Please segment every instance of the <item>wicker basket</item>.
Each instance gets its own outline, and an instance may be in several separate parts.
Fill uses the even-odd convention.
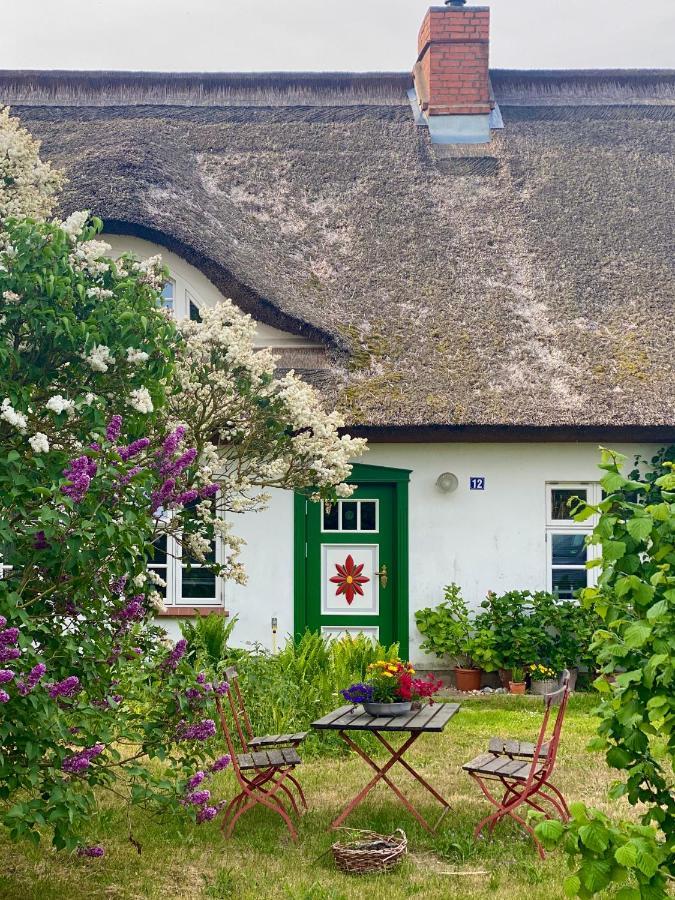
[[[360,831],[349,829],[353,834],[359,835],[352,840],[333,844],[331,848],[337,867],[350,874],[369,874],[389,871],[398,865],[407,852],[407,838],[404,832],[400,829],[390,836],[385,836],[369,831]]]

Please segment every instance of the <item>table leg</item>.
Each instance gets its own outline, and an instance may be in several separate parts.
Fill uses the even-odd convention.
[[[331,823],[331,828],[339,828],[353,810],[357,808],[379,781],[383,780],[391,789],[409,811],[427,831],[432,832],[437,827],[441,820],[432,828],[388,776],[387,772],[398,762],[402,762],[402,756],[420,736],[420,732],[413,732],[398,750],[388,747],[393,756],[380,768],[359,745],[354,742],[344,731],[338,731],[341,738],[371,766],[377,773],[374,777],[347,806],[344,811]],[[446,807],[443,816],[447,810],[448,805],[440,798]],[[372,732],[379,736],[378,732]]]
[[[398,761],[416,780],[426,788],[426,790],[434,796],[444,808],[436,827],[450,808],[450,804],[437,792],[435,788],[426,781],[404,758],[400,758]],[[391,754],[395,752],[394,748],[384,738],[380,732],[372,732]]]

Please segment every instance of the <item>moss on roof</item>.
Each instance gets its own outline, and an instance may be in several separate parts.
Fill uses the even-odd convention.
[[[673,424],[673,137],[675,88],[672,73],[578,73],[555,80],[550,73],[497,73],[493,80],[506,127],[482,148],[434,148],[406,105],[405,76],[354,76],[358,81],[293,84],[267,76],[230,86],[218,81],[218,102],[178,104],[166,84],[167,104],[147,103],[148,86],[136,84],[136,102],[111,103],[111,88],[69,81],[60,95],[57,75],[32,91],[33,104],[13,108],[43,143],[43,153],[69,172],[64,209],[93,208],[117,230],[157,239],[198,266],[227,294],[264,321],[321,337],[332,349],[332,378],[324,388],[354,425],[652,426]],[[15,99],[18,88],[8,75],[0,77],[0,99]],[[272,90],[277,102],[260,102]]]

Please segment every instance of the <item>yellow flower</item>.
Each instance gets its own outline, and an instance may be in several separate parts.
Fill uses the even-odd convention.
[[[389,671],[384,671],[382,674],[386,677],[392,678],[393,677],[393,673]]]

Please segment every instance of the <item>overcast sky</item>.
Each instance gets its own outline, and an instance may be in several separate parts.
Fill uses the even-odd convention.
[[[289,70],[397,71],[410,69],[415,58],[417,32],[429,0],[0,0],[0,69],[98,69],[174,71],[262,71]],[[491,0],[492,18],[491,66],[510,68],[675,68],[675,0]]]

